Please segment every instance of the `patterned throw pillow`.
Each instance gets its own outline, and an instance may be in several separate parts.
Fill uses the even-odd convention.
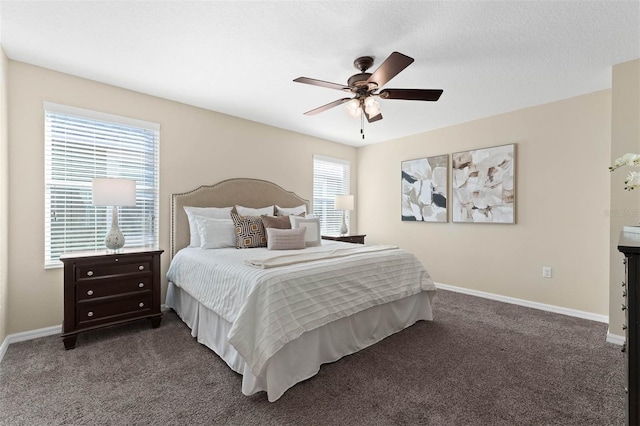
[[[236,248],[241,249],[245,248],[266,247],[267,245],[266,233],[260,216],[241,216],[233,212],[230,214],[234,224],[236,235]]]

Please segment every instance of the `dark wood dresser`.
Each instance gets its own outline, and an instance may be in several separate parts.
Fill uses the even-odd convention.
[[[622,284],[621,289],[624,299],[622,309],[625,313],[625,322],[623,327],[625,334],[625,342],[622,349],[625,357],[626,377],[626,425],[638,425],[640,421],[640,395],[639,390],[640,379],[639,375],[640,341],[640,332],[638,312],[640,305],[640,295],[639,291],[640,279],[640,234],[621,232],[619,240],[618,250],[624,254],[625,274],[625,280]]]
[[[108,253],[104,251],[72,252],[63,254],[60,259],[64,265],[64,318],[62,339],[66,349],[74,349],[78,332],[83,332],[145,318],[150,320],[153,328],[159,327],[162,315],[160,308],[161,289],[160,268],[160,256],[164,250],[133,248],[116,253]]]
[[[360,244],[364,244],[364,242],[366,235],[355,235],[333,236],[328,236],[324,235],[320,238],[327,240],[341,241],[344,242]]]

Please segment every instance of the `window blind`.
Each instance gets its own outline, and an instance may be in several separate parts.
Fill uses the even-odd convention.
[[[313,159],[314,163],[313,172],[313,214],[320,218],[321,232],[324,235],[335,235],[339,234],[342,221],[342,211],[335,210],[334,199],[336,195],[345,195],[350,194],[350,163],[347,161],[318,155],[314,155]],[[349,226],[349,212],[347,212],[346,219],[347,226]]]
[[[159,125],[131,119],[48,103],[45,106],[45,267],[60,266],[59,256],[66,251],[87,250],[104,248],[104,239],[111,225],[111,207],[92,206],[92,178],[123,178],[136,180],[136,207],[119,207],[119,224],[126,241],[126,247],[158,246],[158,233],[159,135]]]

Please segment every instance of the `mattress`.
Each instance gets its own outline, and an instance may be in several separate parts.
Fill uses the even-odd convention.
[[[435,285],[422,265],[413,254],[397,248],[364,246],[357,251],[353,245],[339,242],[327,242],[319,247],[309,248],[296,253],[277,253],[264,249],[237,250],[233,249],[205,250],[187,247],[176,254],[167,274],[170,283],[167,296],[167,305],[174,309],[201,342],[216,352],[235,371],[243,375],[243,393],[248,395],[265,390],[270,401],[275,401],[291,386],[316,374],[321,365],[362,349],[420,320],[432,320],[431,302],[435,293]],[[313,259],[271,268],[259,268],[248,266],[274,260],[274,256],[305,256]],[[338,258],[334,254],[346,252],[354,252]],[[323,252],[334,253],[331,257],[323,258]]]

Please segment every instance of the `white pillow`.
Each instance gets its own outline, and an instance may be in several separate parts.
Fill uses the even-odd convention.
[[[274,216],[274,205],[268,206],[261,208],[252,208],[235,205],[236,211],[240,216],[260,216],[265,215]]]
[[[298,219],[302,219],[307,218],[311,219],[316,218],[316,216],[311,214],[312,215],[306,215],[301,216],[295,215],[288,215],[291,224],[291,228],[294,228],[295,222]]]
[[[195,222],[196,222],[201,243],[200,247],[204,249],[213,249],[229,247],[236,247],[236,233],[234,224],[232,219],[221,219],[209,218],[202,216],[195,216]]]
[[[305,239],[306,246],[313,246],[320,245],[321,243],[320,225],[319,218],[315,217],[310,218],[306,217],[304,218],[297,216],[289,216],[292,223],[292,229],[301,228],[306,228]]]
[[[277,215],[299,215],[303,213],[307,214],[306,205],[301,205],[297,207],[288,208],[284,208],[277,205],[275,205]]]
[[[304,249],[306,246],[305,240],[306,228],[302,227],[301,228],[293,229],[266,228],[267,234],[267,246],[268,250],[283,250]]]
[[[213,207],[198,207],[184,206],[184,209],[187,215],[189,224],[190,234],[190,247],[200,247],[201,243],[197,226],[195,220],[195,216],[201,216],[220,219],[231,219],[230,214],[233,207],[225,207],[221,208]]]

